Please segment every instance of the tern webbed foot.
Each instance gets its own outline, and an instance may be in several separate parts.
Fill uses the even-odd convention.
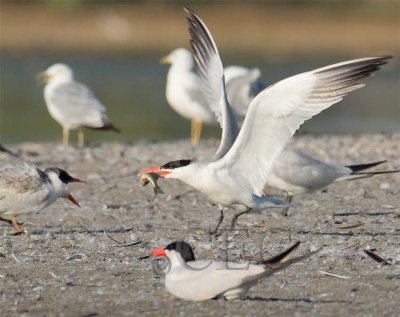
[[[16,216],[13,216],[11,220],[11,223],[14,228],[16,231],[13,235],[18,236],[16,235],[20,235],[24,233],[25,233],[24,229],[21,228],[16,219]]]
[[[19,232],[15,232],[11,234],[9,235],[11,236],[19,236],[27,233],[26,232],[26,231],[23,230]]]
[[[219,237],[221,233],[217,230],[210,230],[209,233],[210,236],[214,236],[215,238]]]

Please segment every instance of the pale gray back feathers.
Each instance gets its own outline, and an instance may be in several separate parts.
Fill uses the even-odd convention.
[[[351,174],[351,170],[349,168],[337,165],[327,164],[323,162],[298,151],[284,150],[274,165],[273,170],[273,174],[288,183],[305,188],[304,191],[311,191],[323,188],[335,181],[337,178]]]
[[[16,163],[16,164],[0,167],[0,193],[4,193],[11,190],[17,193],[23,193],[27,191],[35,191],[42,186],[43,182],[50,182],[48,176],[42,171],[35,166],[25,163]]]
[[[32,213],[42,209],[50,203],[51,203],[50,198],[52,194],[50,181],[46,174],[33,165],[25,163],[16,163],[18,164],[8,165],[0,167],[0,216],[1,218],[10,220],[13,215]]]
[[[258,80],[260,73],[260,69],[252,69],[247,71],[240,75],[234,77],[226,81],[226,86],[227,96],[230,104],[235,111],[237,118],[241,121],[243,121],[249,105],[254,98],[263,90],[267,87],[265,84]]]
[[[91,122],[103,121],[103,123],[109,122],[109,121],[106,115],[106,109],[97,99],[91,91],[91,90],[84,85],[80,83],[72,81],[61,84],[55,88],[50,98],[50,100],[57,108],[59,112],[63,114],[63,116],[69,120],[76,121],[80,126],[85,127],[85,126],[97,128],[102,127],[98,122],[96,126]]]

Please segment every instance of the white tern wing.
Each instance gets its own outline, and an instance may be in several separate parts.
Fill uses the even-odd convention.
[[[336,64],[321,68],[285,79],[267,88],[254,98],[250,105],[242,127],[235,142],[227,154],[219,160],[213,163],[210,167],[215,168],[216,172],[227,174],[234,178],[244,187],[256,195],[261,196],[273,163],[289,140],[304,121],[319,113],[323,110],[340,101],[350,92],[364,86],[362,82],[374,72],[380,69],[379,66],[386,64],[390,56],[383,56],[357,59]]]
[[[239,130],[236,118],[228,101],[225,87],[225,83],[223,67],[217,48],[212,37],[205,24],[190,10],[185,8],[191,40],[190,41],[192,48],[196,65],[202,82],[203,91],[207,104],[214,113],[222,128],[222,136],[220,144],[214,158],[216,160],[222,157],[229,150],[237,136]]]

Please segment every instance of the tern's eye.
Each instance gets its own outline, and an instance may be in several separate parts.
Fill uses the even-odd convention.
[[[175,168],[176,167],[175,164],[171,163],[173,164],[170,164],[170,168]]]

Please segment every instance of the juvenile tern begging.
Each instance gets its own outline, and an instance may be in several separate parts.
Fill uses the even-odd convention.
[[[272,275],[277,272],[282,270],[295,263],[304,260],[318,251],[310,252],[304,255],[292,258],[288,258],[291,253],[301,244],[298,242],[280,254],[270,259],[258,262],[253,262],[245,261],[235,262],[211,260],[196,260],[192,249],[190,245],[182,241],[178,241],[170,244],[163,248],[159,248],[154,250],[151,256],[156,257],[167,257],[169,261],[165,277],[165,286],[169,293],[181,299],[193,301],[200,301],[212,299],[220,297],[230,300],[238,299],[244,296],[250,288],[256,284],[261,279]]]
[[[400,170],[378,171],[366,172],[365,170],[386,162],[384,161],[362,164],[346,166],[325,163],[299,151],[285,150],[276,161],[270,174],[267,180],[267,185],[276,188],[285,192],[287,197],[288,203],[290,203],[294,195],[305,193],[309,193],[321,190],[334,183],[343,181],[360,179],[377,175],[400,172]],[[287,215],[288,207],[285,207],[281,214]]]
[[[64,64],[54,64],[44,72],[39,74],[39,78],[45,83],[44,96],[47,107],[50,114],[63,128],[63,144],[68,144],[69,140],[69,129],[78,129],[78,146],[83,148],[84,142],[84,137],[83,128],[102,130],[112,130],[119,133],[119,129],[115,127],[107,116],[105,107],[94,95],[90,89],[84,85],[74,80],[73,72],[71,68]]]
[[[238,216],[247,213],[253,209],[263,209],[271,207],[282,207],[286,202],[265,197],[263,191],[274,164],[285,146],[302,123],[339,101],[350,92],[364,86],[363,81],[388,61],[389,56],[361,58],[324,67],[290,77],[266,88],[254,98],[249,107],[240,132],[237,135],[238,127],[227,98],[222,64],[214,40],[204,23],[190,10],[186,9],[192,48],[207,100],[211,108],[219,108],[220,115],[218,119],[222,127],[222,139],[216,154],[210,161],[196,162],[189,160],[179,160],[170,162],[158,167],[148,169],[143,173],[157,173],[163,178],[177,179],[202,192],[219,205],[220,217],[216,231],[224,218],[223,206],[241,205],[246,209],[233,217],[231,227],[234,227]]]
[[[80,179],[74,178],[65,171],[59,168],[48,168],[43,171],[38,168],[34,165],[26,163],[19,163],[0,167],[0,220],[7,222],[13,226],[17,235],[24,232],[17,222],[16,217],[23,214],[32,214],[45,208],[51,204],[58,198],[65,198],[71,201],[74,205],[80,206],[68,189],[67,184],[74,182],[85,183]]]

